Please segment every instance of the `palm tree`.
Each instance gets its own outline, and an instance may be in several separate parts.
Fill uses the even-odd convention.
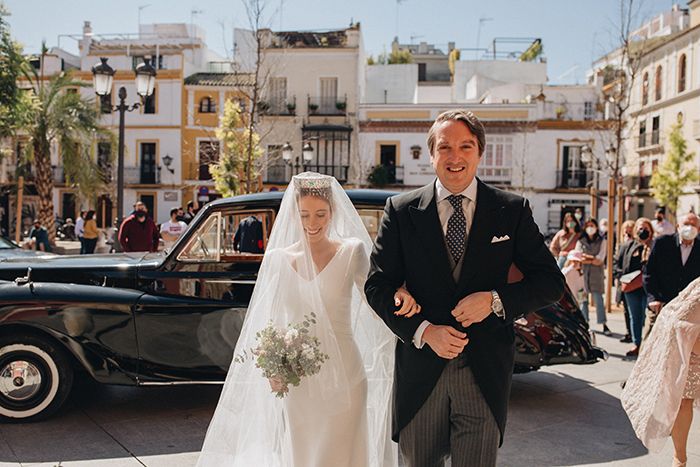
[[[99,137],[113,138],[112,134],[99,125],[99,111],[93,99],[86,99],[74,90],[89,85],[73,79],[68,72],[51,77],[47,82],[33,68],[28,76],[34,95],[32,122],[27,129],[31,143],[26,157],[35,169],[34,183],[39,197],[39,206],[38,218],[48,230],[51,241],[55,239],[55,223],[53,199],[54,180],[51,159],[51,147],[54,142],[58,143],[66,183],[76,187],[82,199],[92,199],[100,188],[104,187],[106,181],[103,172],[97,164],[94,157],[95,140]],[[46,46],[42,44],[41,69],[47,52]]]

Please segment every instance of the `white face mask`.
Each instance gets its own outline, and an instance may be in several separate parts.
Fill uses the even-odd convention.
[[[597,231],[597,228],[593,226],[590,226],[585,229],[588,236],[591,237],[595,235]]]
[[[683,225],[678,229],[679,235],[682,240],[689,241],[693,240],[697,237],[698,233],[698,228],[692,225]]]

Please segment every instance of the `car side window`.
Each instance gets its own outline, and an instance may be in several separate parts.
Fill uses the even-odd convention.
[[[221,246],[221,261],[244,260],[261,261],[266,249],[275,216],[274,210],[232,210],[222,212]]]
[[[220,213],[214,213],[191,235],[189,241],[177,257],[178,261],[189,262],[214,262],[219,261],[220,255],[220,240],[221,224],[222,218]]]

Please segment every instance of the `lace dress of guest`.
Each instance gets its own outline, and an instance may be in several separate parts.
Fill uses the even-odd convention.
[[[648,339],[642,344],[639,357],[627,381],[621,397],[622,404],[637,435],[644,445],[652,451],[660,451],[669,436],[683,397],[694,399],[696,408],[700,405],[700,357],[692,353],[693,346],[700,335],[700,279],[699,277],[663,308]]]
[[[347,238],[341,244],[335,255],[325,267],[311,280],[295,273],[297,278],[303,284],[318,280],[322,300],[338,344],[341,357],[341,362],[328,361],[323,364],[341,365],[349,383],[350,404],[342,409],[329,411],[319,408],[318,401],[312,400],[304,389],[304,382],[297,388],[292,387],[285,401],[285,406],[293,457],[293,467],[363,467],[368,465],[367,382],[360,352],[353,338],[351,306],[353,287],[363,288],[367,268],[361,257],[358,262],[358,255],[361,243]],[[304,296],[290,293],[286,300],[301,310],[308,309]],[[289,290],[298,290],[298,287],[285,287]],[[292,267],[291,261],[283,261]]]

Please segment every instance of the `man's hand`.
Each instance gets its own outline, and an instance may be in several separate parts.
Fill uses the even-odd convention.
[[[425,330],[422,337],[423,341],[428,344],[437,355],[445,359],[453,359],[461,353],[469,341],[465,333],[461,332],[450,326],[429,324]]]
[[[661,309],[663,305],[663,303],[659,301],[653,301],[648,304],[648,308],[654,312],[658,313]]]
[[[404,287],[400,287],[394,295],[395,305],[402,307],[398,310],[393,313],[398,316],[404,316],[405,318],[409,318],[421,312],[421,307]]]
[[[491,313],[492,293],[488,292],[475,292],[465,297],[459,302],[451,313],[465,328],[474,323],[482,322]]]

